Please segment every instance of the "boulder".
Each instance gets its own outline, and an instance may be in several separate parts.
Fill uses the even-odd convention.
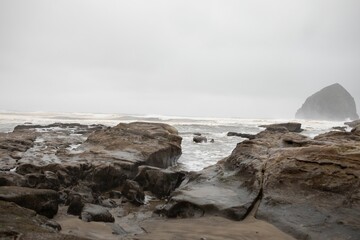
[[[193,138],[193,142],[198,143],[206,143],[207,142],[207,138],[203,136],[194,136]]]
[[[88,222],[92,221],[101,222],[113,222],[115,221],[114,218],[108,210],[104,207],[98,205],[92,204],[85,204],[85,205],[82,210],[81,215],[81,219],[84,221]]]
[[[113,158],[117,164],[123,164],[122,167],[125,168],[130,164],[141,165],[147,165],[165,168],[174,165],[181,154],[181,144],[182,138],[178,135],[178,131],[170,125],[159,123],[134,122],[129,124],[121,123],[114,127],[103,130],[96,131],[90,135],[82,147],[85,149],[85,156],[90,154],[95,154],[94,159],[98,159],[103,157],[108,159]]]
[[[250,139],[250,140],[255,138],[255,135],[253,134],[240,133],[234,132],[229,132],[228,131],[227,136],[236,136],[238,137]]]
[[[58,209],[58,203],[59,195],[56,191],[44,189],[35,189],[22,187],[12,186],[2,186],[0,189],[0,200],[6,201],[13,202],[23,207],[36,211],[39,214],[51,218],[57,213]]]
[[[180,185],[184,178],[186,174],[179,172],[175,172],[170,170],[157,168],[148,166],[139,166],[139,172],[134,180],[140,184],[145,191],[150,191],[154,194],[159,198],[167,197]]]
[[[0,186],[19,186],[23,187],[27,186],[26,179],[21,175],[14,172],[6,171],[0,171]]]
[[[145,195],[142,188],[138,183],[138,182],[131,180],[126,180],[126,181],[123,187],[122,192],[123,196],[124,196],[131,202],[135,204],[140,205],[144,204],[145,199]]]
[[[78,194],[72,194],[68,199],[69,207],[68,205],[67,213],[73,215],[80,216],[81,213],[85,205],[84,202],[83,198]]]
[[[284,127],[287,131],[292,132],[300,133],[304,130],[301,128],[301,123],[290,122],[288,123],[281,123],[277,124],[261,125],[259,127],[267,128],[265,129],[275,131],[280,131],[284,132]]]
[[[296,113],[296,118],[305,119],[326,120],[341,121],[347,119],[358,119],[359,117],[356,111],[356,105],[354,99],[346,89],[337,83],[326,87],[307,98],[305,102],[302,106]]]

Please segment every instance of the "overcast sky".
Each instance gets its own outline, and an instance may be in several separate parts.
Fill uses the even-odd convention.
[[[259,118],[292,118],[307,97],[324,87],[337,82],[344,86],[354,97],[359,110],[360,100],[360,0],[275,0],[269,1],[241,0],[202,1],[192,0],[137,1],[45,0],[0,0],[0,110],[25,111],[43,111],[158,114],[167,115]]]

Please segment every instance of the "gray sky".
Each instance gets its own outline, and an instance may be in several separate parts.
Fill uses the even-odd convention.
[[[0,0],[0,110],[129,113],[174,115],[261,118],[291,118],[307,97],[326,86],[338,82],[354,96],[359,112],[360,106],[360,0],[291,0],[195,1],[167,1],[141,1],[41,0]]]

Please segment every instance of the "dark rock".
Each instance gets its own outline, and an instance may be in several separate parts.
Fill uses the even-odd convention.
[[[288,123],[271,124],[269,125],[261,125],[258,127],[263,127],[270,131],[273,131],[286,132],[282,129],[285,128],[290,132],[294,132],[299,133],[303,131],[303,129],[301,129],[301,123],[290,122]]]
[[[337,83],[326,87],[309,97],[302,106],[296,113],[296,118],[306,119],[329,120],[337,120],[341,121],[347,119],[358,119],[359,117],[356,111],[356,105],[354,99],[345,88]]]
[[[25,208],[23,208],[12,202],[0,201],[0,239],[47,239],[68,240],[83,239],[78,237],[66,235],[59,234],[58,232],[61,228],[59,224],[50,220],[43,216],[37,215],[35,211]]]
[[[169,218],[178,218],[176,217],[183,218],[187,218],[200,217],[204,216],[205,212],[203,209],[189,202],[173,202],[165,205],[157,206],[157,208],[154,212],[154,213],[159,215],[163,215]]]
[[[88,222],[92,221],[101,222],[113,222],[115,221],[114,218],[109,211],[105,208],[101,206],[92,204],[85,204],[85,205],[81,213],[81,219],[84,221]]]
[[[154,194],[159,198],[162,198],[168,196],[180,185],[184,178],[186,174],[179,172],[175,172],[168,170],[161,169],[153,167],[145,166],[140,166],[138,175],[133,179],[138,182],[142,186],[144,190],[150,191]]]
[[[104,191],[109,189],[114,188],[123,184],[127,177],[123,172],[121,167],[117,167],[116,165],[112,164],[100,164],[102,165],[95,166],[92,172],[92,173],[87,175],[86,180],[87,180],[94,183],[94,186],[96,186],[96,190],[100,191]]]
[[[192,134],[196,136],[201,136],[202,134],[197,132]]]
[[[100,205],[107,208],[114,208],[118,207],[118,205],[114,200],[108,199],[101,199],[100,201]]]
[[[214,143],[215,141],[216,140],[212,139],[211,138],[210,143]]]
[[[26,174],[25,177],[28,186],[32,188],[46,189],[59,190],[60,184],[58,177],[54,172],[49,171],[45,171],[42,175],[41,173],[36,173]]]
[[[21,175],[14,172],[6,171],[0,171],[0,186],[18,186],[25,187],[27,186],[25,178]]]
[[[120,191],[112,190],[109,192],[109,197],[113,199],[120,199],[122,197],[122,193]]]
[[[80,216],[81,213],[85,205],[82,197],[78,194],[73,194],[68,198],[69,206],[67,212],[69,214],[73,215]]]
[[[130,180],[126,180],[126,181],[123,187],[122,193],[126,198],[132,202],[132,203],[141,205],[144,204],[145,196],[143,190],[138,183],[138,182]]]
[[[250,139],[250,140],[255,138],[256,135],[252,134],[241,133],[233,132],[229,132],[228,131],[227,136],[237,136],[242,138],[246,138]]]
[[[342,131],[346,131],[347,126],[346,128],[346,126],[341,127],[343,126],[334,126],[336,127],[332,127],[332,129]]]
[[[193,142],[198,143],[206,143],[207,142],[207,138],[203,136],[194,136],[193,138]]]
[[[2,186],[0,189],[0,200],[6,201],[13,202],[23,207],[31,209],[37,212],[39,214],[51,218],[57,213],[58,209],[58,204],[59,194],[53,190],[41,189],[36,189],[28,188],[13,186]]]
[[[360,119],[356,120],[355,120],[351,122],[345,122],[344,124],[349,126],[349,127],[353,128],[359,125],[360,125]]]

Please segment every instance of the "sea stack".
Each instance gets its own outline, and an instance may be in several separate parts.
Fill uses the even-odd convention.
[[[301,119],[326,120],[342,121],[348,119],[354,120],[360,118],[356,111],[356,105],[354,99],[350,94],[344,87],[337,83],[331,85],[326,87],[307,98],[305,102],[302,106],[296,113],[295,117]]]

